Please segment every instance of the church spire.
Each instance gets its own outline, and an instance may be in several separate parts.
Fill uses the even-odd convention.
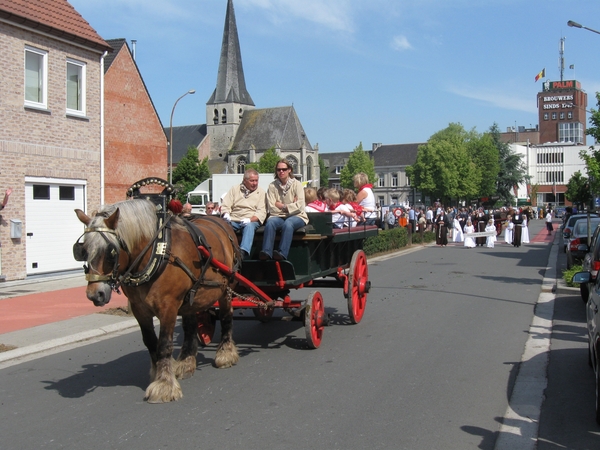
[[[233,0],[228,0],[227,10],[219,65],[216,88],[207,104],[234,103],[255,106],[246,88],[237,29],[233,4]]]

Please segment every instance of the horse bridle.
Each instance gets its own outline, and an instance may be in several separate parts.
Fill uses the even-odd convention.
[[[118,292],[120,283],[119,278],[119,265],[121,249],[125,251],[130,258],[130,255],[125,244],[118,235],[115,230],[107,227],[92,227],[84,229],[84,234],[79,237],[73,247],[73,254],[76,261],[88,262],[88,255],[84,247],[84,243],[79,240],[87,233],[98,232],[107,243],[107,252],[114,260],[112,271],[108,274],[101,274],[92,268],[97,273],[90,273],[90,267],[86,264],[83,266],[87,283],[100,282],[106,282],[110,286],[112,290]],[[117,247],[104,233],[109,233],[115,235],[119,243]]]

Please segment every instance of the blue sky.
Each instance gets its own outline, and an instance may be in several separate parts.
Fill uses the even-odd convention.
[[[361,141],[366,150],[375,142],[386,144],[426,142],[430,136],[454,121],[482,133],[496,122],[502,131],[513,125],[534,126],[538,123],[536,96],[542,81],[534,82],[535,75],[545,67],[548,80],[559,80],[559,38],[565,37],[565,80],[577,79],[588,94],[588,108],[596,108],[595,92],[600,90],[600,34],[567,26],[568,19],[600,31],[600,0],[557,1],[553,0],[234,0],[235,10],[247,88],[257,108],[294,105],[312,146],[318,143],[321,152],[352,151]],[[178,102],[173,119],[174,126],[206,123],[205,105],[215,88],[227,0],[69,0],[81,15],[106,39],[121,38],[137,40],[136,60],[164,127],[168,127],[174,100],[191,88],[197,91]]]

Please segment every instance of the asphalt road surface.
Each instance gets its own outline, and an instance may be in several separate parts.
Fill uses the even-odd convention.
[[[339,290],[323,289],[324,302],[332,320],[317,351],[306,348],[302,322],[276,321],[267,324],[243,320],[234,322],[234,334],[241,356],[239,363],[231,369],[216,369],[212,365],[216,344],[199,352],[196,375],[181,382],[184,398],[171,404],[151,405],[142,400],[148,381],[149,358],[137,331],[16,365],[0,370],[1,448],[172,449],[192,448],[217,449],[493,449],[515,380],[552,245],[535,244],[518,248],[499,244],[495,248],[433,247],[369,263],[370,277],[373,285],[362,323],[349,325],[345,300]],[[585,424],[577,433],[578,447],[571,447],[558,430],[570,416],[558,417],[555,410],[543,409],[542,416],[549,425],[539,427],[549,448],[598,448],[597,426]],[[584,390],[594,386],[584,354],[572,354],[571,365],[585,380]],[[574,320],[566,346],[582,341],[580,317],[561,317],[562,321]],[[561,374],[550,378],[547,393],[560,393]],[[311,289],[297,290],[293,298],[306,299]],[[593,424],[593,413],[578,415]],[[583,303],[575,298],[576,307],[583,311]],[[563,407],[570,400],[560,397]]]

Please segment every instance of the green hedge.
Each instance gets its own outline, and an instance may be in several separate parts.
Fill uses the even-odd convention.
[[[389,230],[381,230],[377,236],[370,237],[365,240],[363,247],[364,252],[368,257],[379,253],[384,253],[396,250],[408,246],[408,233],[406,227],[397,227]],[[424,232],[424,242],[431,242],[435,240],[435,233],[431,232]],[[421,243],[420,234],[418,233],[412,235],[413,243]]]

